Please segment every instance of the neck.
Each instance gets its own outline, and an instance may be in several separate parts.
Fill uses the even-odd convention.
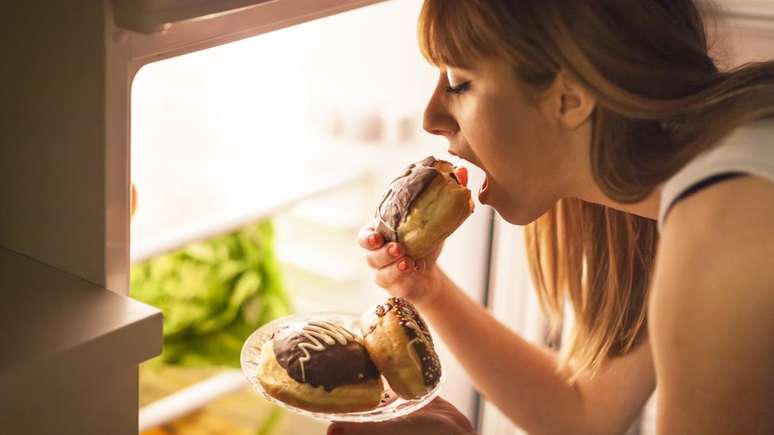
[[[590,159],[591,126],[588,121],[581,128],[571,132],[569,137],[564,138],[564,143],[575,144],[565,149],[572,150],[577,154],[568,160],[569,164],[565,167],[564,172],[567,176],[563,183],[564,190],[568,195],[588,202],[603,205],[618,210],[654,220],[658,218],[660,195],[660,189],[655,189],[647,198],[635,203],[621,203],[613,200],[603,193],[593,178]],[[584,162],[584,165],[577,165],[577,162]]]
[[[658,216],[660,197],[660,190],[656,189],[648,196],[643,200],[633,203],[621,203],[613,200],[603,193],[595,183],[592,181],[586,185],[589,187],[583,192],[578,193],[576,197],[585,201],[606,206],[614,209],[633,214],[649,219],[656,220]]]

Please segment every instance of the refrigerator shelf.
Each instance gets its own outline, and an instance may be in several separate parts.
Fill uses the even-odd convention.
[[[241,370],[235,369],[221,372],[140,408],[139,413],[139,432],[141,432],[160,426],[201,408],[221,397],[250,387]]]
[[[302,166],[284,169],[281,177],[273,171],[241,171],[236,166],[234,173],[223,177],[212,176],[209,182],[200,183],[193,189],[187,186],[156,184],[149,186],[138,185],[138,208],[132,224],[131,262],[138,262],[198,240],[235,230],[249,223],[268,217],[301,201],[336,189],[358,181],[368,174],[364,168],[320,167],[313,169]]]

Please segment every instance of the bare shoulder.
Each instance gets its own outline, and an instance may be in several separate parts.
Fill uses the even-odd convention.
[[[670,213],[662,233],[652,285],[649,318],[654,360],[661,395],[659,399],[659,426],[662,433],[747,434],[771,433],[774,428],[774,415],[770,406],[774,399],[774,183],[757,177],[739,177],[706,188],[678,203]]]
[[[717,240],[735,240],[771,227],[774,209],[774,182],[756,176],[743,176],[712,185],[677,203],[669,214],[664,226],[663,236],[676,241],[682,240],[690,243],[711,242]],[[719,238],[719,228],[731,232],[728,238]]]

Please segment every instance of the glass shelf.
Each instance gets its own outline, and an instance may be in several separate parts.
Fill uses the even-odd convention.
[[[219,173],[217,166],[190,171],[198,174],[197,180],[176,180],[171,177],[137,180],[138,205],[132,224],[131,261],[137,262],[195,241],[233,230],[271,215],[303,200],[357,182],[367,176],[367,167],[337,165],[333,166],[309,162],[276,168],[259,167],[253,162],[233,162],[228,173]]]

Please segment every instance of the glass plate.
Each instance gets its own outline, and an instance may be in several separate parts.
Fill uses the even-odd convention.
[[[271,336],[277,330],[285,326],[296,324],[300,325],[313,320],[325,320],[338,323],[358,335],[360,334],[360,316],[348,313],[324,312],[318,313],[286,316],[266,324],[252,333],[244,343],[241,353],[241,365],[243,372],[255,390],[269,401],[283,408],[299,414],[326,421],[353,422],[373,422],[387,420],[407,415],[425,406],[437,396],[445,379],[445,371],[441,370],[441,378],[435,388],[424,396],[413,400],[406,400],[397,396],[383,377],[385,389],[381,403],[374,409],[365,411],[345,413],[330,413],[309,411],[290,405],[275,398],[266,393],[258,380],[259,360],[262,346]]]

